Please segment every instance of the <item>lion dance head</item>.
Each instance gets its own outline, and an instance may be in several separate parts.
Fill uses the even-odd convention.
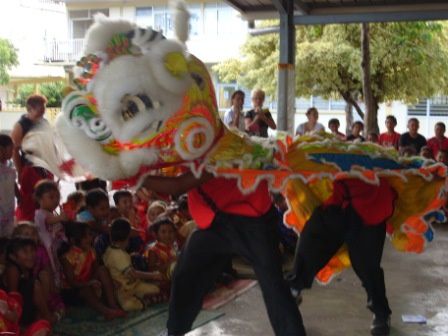
[[[187,163],[192,164],[199,161],[211,148],[223,130],[219,117],[214,90],[210,76],[204,64],[194,56],[187,53],[182,41],[167,39],[160,33],[149,28],[143,29],[128,21],[110,19],[103,16],[96,16],[95,22],[87,33],[84,55],[74,69],[74,82],[77,88],[66,96],[63,102],[62,111],[56,122],[56,127],[70,153],[81,166],[94,175],[111,180],[135,176],[142,167],[157,168]],[[184,20],[184,30],[181,26],[179,31],[188,31],[188,21]]]

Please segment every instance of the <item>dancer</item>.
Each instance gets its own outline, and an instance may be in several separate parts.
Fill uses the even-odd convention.
[[[316,208],[307,222],[303,230],[296,250],[293,273],[289,278],[293,294],[299,299],[301,290],[305,288],[310,288],[316,275],[345,243],[348,248],[349,256],[354,270],[361,281],[367,293],[368,307],[374,314],[371,330],[371,335],[389,335],[391,310],[386,295],[384,275],[381,265],[381,261],[386,231],[386,220],[393,215],[396,193],[385,179],[381,179],[379,185],[368,184],[358,179],[335,180],[332,195],[324,204]]]
[[[305,332],[300,314],[282,274],[276,227],[276,215],[266,183],[261,183],[254,192],[244,195],[240,192],[235,179],[215,178],[206,172],[198,179],[191,173],[186,173],[177,177],[145,176],[141,184],[144,188],[157,192],[168,192],[176,196],[189,191],[188,197],[190,212],[200,229],[193,232],[180,255],[174,273],[169,310],[169,318],[167,323],[168,335],[183,335],[191,330],[192,325],[202,306],[203,298],[212,287],[231,254],[238,254],[246,258],[252,265],[260,285],[271,323],[276,335],[304,336]]]

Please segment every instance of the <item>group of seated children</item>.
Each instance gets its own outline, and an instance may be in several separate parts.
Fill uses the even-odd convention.
[[[147,199],[138,198],[128,190],[117,191],[113,196],[115,206],[110,208],[108,195],[103,189],[94,189],[85,193],[78,191],[72,193],[60,208],[60,194],[57,183],[44,179],[36,185],[34,194],[39,206],[35,213],[34,222],[21,222],[16,225],[11,237],[0,239],[3,269],[0,294],[0,317],[9,323],[6,332],[14,331],[20,325],[32,331],[32,335],[45,335],[51,330],[51,326],[63,317],[67,306],[88,305],[108,320],[125,316],[127,312],[141,310],[151,304],[169,300],[170,281],[179,249],[195,226],[189,215],[186,197],[170,203],[154,197]]]

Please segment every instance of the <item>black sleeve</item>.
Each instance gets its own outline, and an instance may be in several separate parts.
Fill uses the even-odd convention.
[[[250,110],[246,112],[244,116],[244,118],[250,118],[252,120],[254,117],[254,110]]]
[[[401,135],[399,139],[399,147],[403,147],[407,145],[406,137],[406,133],[405,133]]]

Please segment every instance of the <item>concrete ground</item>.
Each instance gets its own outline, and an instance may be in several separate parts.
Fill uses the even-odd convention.
[[[429,245],[426,252],[420,255],[400,253],[394,250],[390,243],[386,241],[383,259],[387,292],[392,312],[392,336],[448,336],[448,226],[437,226],[435,240]],[[369,330],[372,314],[366,308],[366,295],[358,279],[351,269],[336,277],[331,284],[324,287],[317,284],[310,290],[304,292],[303,302],[300,306],[308,336],[355,336],[370,335]],[[268,336],[273,335],[263,303],[260,290],[257,286],[227,305],[219,309],[226,314],[219,319],[208,324],[188,334],[188,336],[250,336],[255,335]],[[402,323],[402,314],[419,314],[427,317],[427,324],[423,325]]]

